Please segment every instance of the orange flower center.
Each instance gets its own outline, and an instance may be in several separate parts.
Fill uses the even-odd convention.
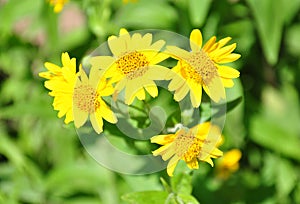
[[[126,53],[116,61],[117,67],[117,69],[129,79],[133,79],[137,77],[143,76],[148,69],[149,62],[144,54],[136,51],[134,51],[132,52]]]
[[[204,143],[206,143],[207,142],[200,139],[193,135],[191,131],[186,132],[182,129],[178,134],[174,141],[176,149],[176,155],[188,162],[199,156],[201,149]]]
[[[217,76],[217,69],[214,63],[207,54],[207,53],[202,50],[199,50],[201,51],[191,53],[190,57],[183,62],[182,63],[182,75],[187,79],[191,79],[197,82],[198,83],[202,83],[202,82],[207,85],[211,82],[213,78]]]
[[[80,85],[76,87],[75,86],[73,97],[73,102],[76,107],[85,112],[92,113],[96,111],[100,106],[101,99],[99,98],[99,94],[96,92],[94,88],[89,85]]]

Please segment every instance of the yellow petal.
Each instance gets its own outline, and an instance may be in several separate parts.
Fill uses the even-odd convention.
[[[83,126],[83,125],[86,121],[88,117],[88,113],[84,111],[81,110],[75,106],[73,108],[74,123],[76,128],[78,128],[82,126]]]
[[[154,84],[149,84],[149,82],[146,86],[145,84],[144,87],[149,94],[153,97],[157,97],[158,95],[158,89],[154,82],[152,83]]]
[[[217,58],[228,55],[232,52],[233,52],[236,47],[236,43],[234,43],[232,44],[219,49],[217,49],[214,51],[210,53],[209,54],[210,57],[213,58]]]
[[[166,135],[159,135],[155,136],[150,139],[151,143],[157,143],[155,144],[165,145],[172,142],[172,140],[173,142],[175,138],[175,134],[168,134]]]
[[[165,41],[163,40],[159,40],[157,41],[151,45],[148,49],[151,50],[157,51],[161,50],[161,48],[165,45]]]
[[[184,85],[179,88],[180,89],[175,90],[174,96],[174,100],[179,101],[181,101],[188,93],[188,92],[190,89],[189,85],[186,83]]]
[[[221,79],[224,87],[229,88],[233,87],[234,85],[234,83],[232,79],[224,78]]]
[[[170,177],[173,176],[173,173],[177,164],[180,159],[177,155],[174,155],[174,157],[172,157],[167,166],[167,172]]]
[[[143,45],[146,47],[143,47],[147,49],[150,45],[151,47],[152,39],[152,34],[150,33],[148,33],[144,35],[142,39],[143,43]],[[158,48],[161,49],[161,48],[162,47]]]
[[[132,39],[130,40],[130,44],[129,44],[127,49],[130,50],[142,50],[149,47],[149,46],[150,45],[146,46],[147,42],[143,41],[142,38],[141,34],[139,33],[135,33],[132,35]],[[150,42],[151,44],[151,39]]]
[[[218,48],[221,48],[222,47],[226,44],[231,40],[231,37],[227,37],[225,38],[224,38],[218,41]]]
[[[93,69],[94,68],[104,70],[108,69],[115,61],[115,59],[113,57],[109,56],[94,56],[96,57],[91,57],[89,61]]]
[[[145,100],[145,93],[144,88],[140,88],[135,94],[135,98],[136,97],[140,100]]]
[[[92,113],[90,116],[90,119],[92,126],[96,133],[100,134],[103,130],[103,121],[101,116],[95,112],[96,113]]]
[[[193,52],[194,50],[195,52],[200,50],[202,46],[202,35],[200,30],[199,29],[195,29],[191,32],[190,37],[190,46]]]
[[[66,114],[66,117],[64,121],[65,123],[66,124],[67,124],[73,121],[73,112],[72,107],[71,110],[70,108]]]
[[[153,65],[157,64],[161,62],[170,57],[170,55],[166,53],[159,53],[155,52],[157,53],[151,58],[150,59],[150,64]]]
[[[175,46],[167,46],[167,51],[166,51],[167,53],[180,59],[188,59],[190,55],[190,53],[185,50],[182,49]]]
[[[219,75],[222,77],[227,78],[238,78],[240,76],[240,72],[237,70],[231,67],[227,66],[217,66]]]
[[[216,41],[216,37],[214,36],[210,38],[203,47],[202,49],[206,52],[208,52],[215,43]]]
[[[118,38],[114,36],[112,36],[108,38],[108,44],[111,51],[113,55],[118,57],[123,53],[124,53],[125,50],[126,52],[126,43],[124,39],[122,38]]]
[[[214,102],[218,102],[222,99],[225,99],[225,89],[223,85],[222,80],[221,81],[220,77],[217,76],[213,78],[209,84],[205,84],[203,87],[206,92]]]
[[[209,163],[213,168],[214,164],[211,158],[209,157],[207,157],[207,158],[202,161],[204,161],[208,163]]]
[[[63,66],[69,66],[70,64],[70,58],[68,53],[66,52],[64,53],[62,53],[61,58]]]
[[[179,89],[186,84],[186,83],[183,77],[182,78],[179,74],[175,73],[174,72],[173,78],[169,84],[168,87],[169,90],[172,91]]]
[[[61,71],[61,67],[59,67],[59,66],[49,62],[45,62],[44,65],[50,72],[56,73],[60,73]]]
[[[187,166],[191,169],[198,169],[199,167],[198,163],[197,158],[193,158],[192,160],[188,162],[186,160]]]
[[[96,114],[97,114],[102,117],[107,121],[111,123],[116,123],[117,121],[117,119],[112,110],[106,105],[104,101],[103,101],[101,102],[100,103],[100,109],[96,110]]]
[[[240,54],[232,53],[231,54],[224,56],[220,56],[220,57],[215,59],[216,62],[221,64],[226,63],[232,62],[235,61],[241,57],[241,56]]]
[[[189,83],[191,88],[190,89],[190,97],[192,104],[192,105],[194,108],[198,108],[200,105],[202,97],[202,88],[201,84],[196,83],[196,82],[193,81]]]
[[[79,76],[81,80],[82,83],[88,84],[89,82],[88,76],[87,75],[84,69],[81,69],[79,72]]]
[[[132,81],[128,80],[128,81],[125,88],[125,103],[128,105],[132,104],[132,102],[133,102],[135,98],[135,94],[137,91],[139,87],[136,86],[140,84],[134,84],[130,82]]]
[[[162,147],[166,147],[165,151],[164,151],[161,153],[162,157],[163,160],[165,161],[169,159],[176,153],[175,150],[176,146],[175,148],[175,144],[171,143]]]
[[[171,71],[170,69],[163,66],[157,65],[150,65],[148,69],[146,73],[145,72],[145,77],[146,77],[151,80],[165,80],[169,77],[167,77]]]
[[[129,34],[127,30],[125,28],[121,28],[119,32],[119,36],[126,35],[127,34],[128,35]]]
[[[240,159],[242,155],[241,151],[238,149],[233,149],[225,153],[221,161],[223,166],[230,167],[235,165],[236,164],[237,164]]]

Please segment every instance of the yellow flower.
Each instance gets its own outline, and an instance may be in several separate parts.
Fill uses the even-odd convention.
[[[99,70],[91,69],[90,72],[89,79],[86,74],[80,66],[78,74],[76,71],[76,58],[71,59],[66,51],[65,53],[62,53],[62,68],[56,65],[48,62],[44,63],[48,71],[39,73],[39,76],[48,79],[45,83],[45,87],[52,91],[48,94],[55,98],[53,104],[54,110],[58,110],[58,117],[60,118],[66,115],[65,122],[67,124],[72,121],[74,121],[76,127],[79,128],[85,123],[89,115],[93,127],[97,133],[102,132],[103,121],[102,118],[112,123],[116,123],[117,120],[114,114],[101,98],[101,96],[107,96],[112,94],[114,90],[111,83],[107,83],[106,79],[101,77],[101,73]]]
[[[120,32],[119,37],[113,36],[109,37],[108,41],[108,45],[113,55],[114,56],[96,56],[91,58],[90,62],[93,68],[95,68],[106,71],[104,77],[111,78],[112,83],[116,82],[115,89],[114,100],[120,92],[125,88],[125,103],[129,105],[133,102],[136,96],[140,100],[145,100],[145,90],[153,97],[158,96],[158,90],[154,80],[165,80],[166,76],[170,69],[156,64],[168,58],[168,55],[159,52],[164,45],[166,41],[160,40],[152,44],[152,34],[148,33],[142,36],[140,33],[134,33],[131,37],[126,29],[121,29]]]
[[[50,5],[53,5],[54,7],[54,12],[57,13],[61,12],[64,6],[69,0],[49,0]]]
[[[54,110],[58,110],[58,117],[60,118],[66,115],[64,122],[67,124],[73,120],[72,100],[75,83],[77,77],[76,72],[76,59],[74,58],[70,59],[70,58],[67,52],[62,53],[61,59],[62,63],[62,67],[48,62],[44,64],[48,71],[39,73],[39,76],[48,79],[45,83],[45,87],[52,91],[48,94],[54,98],[54,103],[53,101]]]
[[[216,38],[214,35],[202,48],[202,35],[199,29],[194,29],[190,35],[190,45],[191,51],[189,52],[175,46],[167,46],[168,51],[174,58],[179,60],[176,66],[172,70],[177,74],[173,74],[172,79],[168,87],[170,91],[175,91],[174,98],[177,101],[181,101],[188,93],[190,90],[190,97],[193,107],[199,107],[202,96],[202,87],[214,102],[218,102],[222,99],[225,99],[225,91],[224,87],[232,87],[234,84],[232,78],[236,78],[239,77],[239,72],[232,68],[221,64],[232,62],[240,58],[239,54],[232,53],[236,47],[236,43],[226,46],[225,46],[231,39],[229,36],[216,42]]]
[[[217,126],[213,125],[209,122],[205,122],[194,127],[190,129],[183,128],[179,130],[174,134],[161,135],[155,136],[151,138],[151,142],[159,144],[163,146],[152,152],[154,156],[161,155],[163,160],[167,160],[170,159],[167,166],[167,172],[169,176],[172,176],[175,168],[179,160],[184,160],[187,164],[190,169],[199,169],[198,160],[207,162],[213,167],[213,162],[211,158],[216,158],[221,157],[223,153],[217,148],[221,140],[221,134],[220,130]]]
[[[79,72],[79,75],[75,86],[73,98],[73,105],[74,123],[76,127],[80,127],[85,124],[89,116],[92,125],[94,129],[97,133],[101,133],[103,130],[103,119],[111,123],[116,123],[117,119],[115,115],[102,99],[102,96],[108,96],[112,94],[114,90],[111,84],[106,79],[102,77],[102,73],[98,70],[92,68],[90,71],[89,78],[87,76],[84,70],[82,68]]]
[[[233,173],[239,169],[239,161],[241,158],[242,154],[240,150],[238,149],[233,149],[229,151],[223,154],[225,155],[219,159],[216,166],[217,174],[219,178],[226,179]]]

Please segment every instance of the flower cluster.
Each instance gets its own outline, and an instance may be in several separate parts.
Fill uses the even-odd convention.
[[[119,35],[109,37],[107,42],[111,55],[96,55],[89,58],[90,68],[87,74],[80,64],[76,71],[76,58],[70,59],[68,53],[62,53],[62,67],[46,62],[45,66],[49,71],[40,73],[40,77],[47,79],[44,86],[50,90],[49,95],[54,97],[53,108],[58,111],[58,117],[66,116],[65,123],[73,121],[77,128],[83,126],[89,119],[94,130],[100,134],[103,130],[103,119],[110,123],[117,123],[118,119],[103,97],[111,97],[114,101],[118,100],[121,93],[125,94],[124,103],[129,106],[136,100],[145,100],[147,94],[156,98],[159,94],[156,81],[163,80],[169,82],[168,87],[169,91],[174,92],[174,100],[179,102],[189,95],[192,106],[197,109],[201,104],[202,88],[215,103],[225,98],[225,88],[234,86],[233,79],[239,77],[238,71],[224,64],[237,60],[241,55],[232,53],[237,44],[225,45],[230,41],[230,37],[216,41],[216,37],[213,37],[202,47],[202,35],[199,29],[192,30],[190,37],[190,51],[174,46],[169,46],[163,39],[155,40],[152,33],[147,33],[143,35],[139,33],[129,34],[126,29],[121,29]],[[220,128],[206,121],[191,128],[180,128],[175,134],[159,135],[151,138],[151,142],[163,146],[152,152],[154,156],[161,155],[163,160],[169,160],[167,171],[171,177],[179,160],[184,160],[191,169],[198,169],[198,160],[207,162],[213,166],[212,158],[219,158],[223,153],[217,148],[220,144],[221,132]],[[178,63],[171,69],[161,64],[168,58],[175,59]]]

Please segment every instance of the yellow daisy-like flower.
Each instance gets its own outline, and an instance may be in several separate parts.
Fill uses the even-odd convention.
[[[167,166],[167,172],[169,176],[172,176],[175,168],[179,160],[184,160],[187,164],[190,169],[199,169],[198,160],[207,162],[213,167],[213,162],[211,158],[216,158],[220,157],[224,153],[217,148],[221,140],[221,134],[220,130],[217,126],[213,125],[209,122],[205,122],[194,127],[190,129],[183,128],[179,130],[174,134],[161,135],[155,136],[151,138],[151,142],[159,144],[163,146],[152,152],[154,156],[161,155],[163,160],[167,160],[170,159]]]
[[[233,173],[239,169],[239,161],[241,158],[242,154],[240,150],[238,149],[233,149],[229,151],[224,153],[224,156],[220,158],[220,159],[217,163],[216,167],[217,173],[217,175],[219,178],[226,179]]]
[[[56,65],[48,62],[44,63],[48,71],[39,73],[39,76],[48,79],[45,83],[45,87],[52,91],[48,94],[55,98],[54,99],[53,106],[54,110],[58,110],[58,117],[60,118],[66,115],[65,122],[67,124],[73,120],[75,124],[75,127],[80,128],[87,120],[89,114],[90,118],[93,127],[97,133],[101,133],[103,125],[103,118],[109,122],[116,124],[117,120],[114,114],[102,99],[101,96],[108,96],[112,94],[114,90],[111,84],[105,78],[101,77],[101,71],[94,69],[90,69],[90,77],[89,79],[80,65],[80,71],[76,73],[76,58],[70,58],[67,52],[62,54],[62,68]]]
[[[47,72],[43,72],[39,73],[40,77],[47,79],[45,83],[45,87],[52,91],[48,94],[53,97],[54,97],[53,108],[58,111],[58,117],[60,118],[65,115],[66,117],[64,121],[67,124],[73,120],[73,116],[72,103],[73,92],[77,76],[76,71],[76,59],[74,58],[70,59],[70,58],[67,52],[64,53],[62,53],[61,59],[62,63],[62,67],[59,66],[52,63],[47,62],[43,65],[49,70]]]
[[[53,5],[54,7],[54,12],[57,13],[61,12],[64,6],[69,0],[49,0],[50,5]]]
[[[97,133],[101,133],[103,130],[103,119],[111,123],[116,123],[117,119],[115,115],[102,99],[102,96],[108,96],[112,94],[114,90],[111,84],[106,79],[101,76],[102,74],[100,71],[92,68],[90,71],[89,78],[87,76],[84,70],[82,68],[79,72],[79,75],[77,79],[74,91],[73,98],[73,106],[74,122],[76,127],[80,127],[85,124],[89,116],[92,125],[94,129]]]
[[[168,87],[170,91],[175,91],[174,98],[177,101],[181,101],[190,91],[190,97],[193,107],[199,107],[202,96],[202,87],[214,102],[218,102],[222,99],[225,99],[225,87],[232,87],[234,84],[232,79],[239,77],[239,72],[231,67],[221,64],[223,64],[235,61],[240,58],[239,54],[232,53],[236,47],[236,43],[226,46],[225,46],[231,39],[229,36],[216,42],[216,38],[214,35],[202,48],[202,35],[199,29],[194,29],[190,35],[190,45],[191,51],[189,52],[175,46],[167,46],[167,50],[174,58],[179,60],[176,66],[172,69],[176,74],[171,75],[172,80]]]
[[[133,102],[136,96],[140,100],[145,100],[145,90],[153,97],[158,96],[158,90],[154,80],[165,80],[170,69],[157,64],[170,56],[159,52],[166,42],[162,40],[152,43],[152,34],[148,33],[142,36],[140,33],[134,33],[131,37],[126,29],[120,29],[119,37],[113,36],[109,37],[108,41],[108,45],[113,55],[114,56],[97,56],[90,58],[91,67],[106,71],[103,77],[110,78],[112,82],[116,82],[115,88],[114,99],[125,88],[125,103],[129,105]]]

